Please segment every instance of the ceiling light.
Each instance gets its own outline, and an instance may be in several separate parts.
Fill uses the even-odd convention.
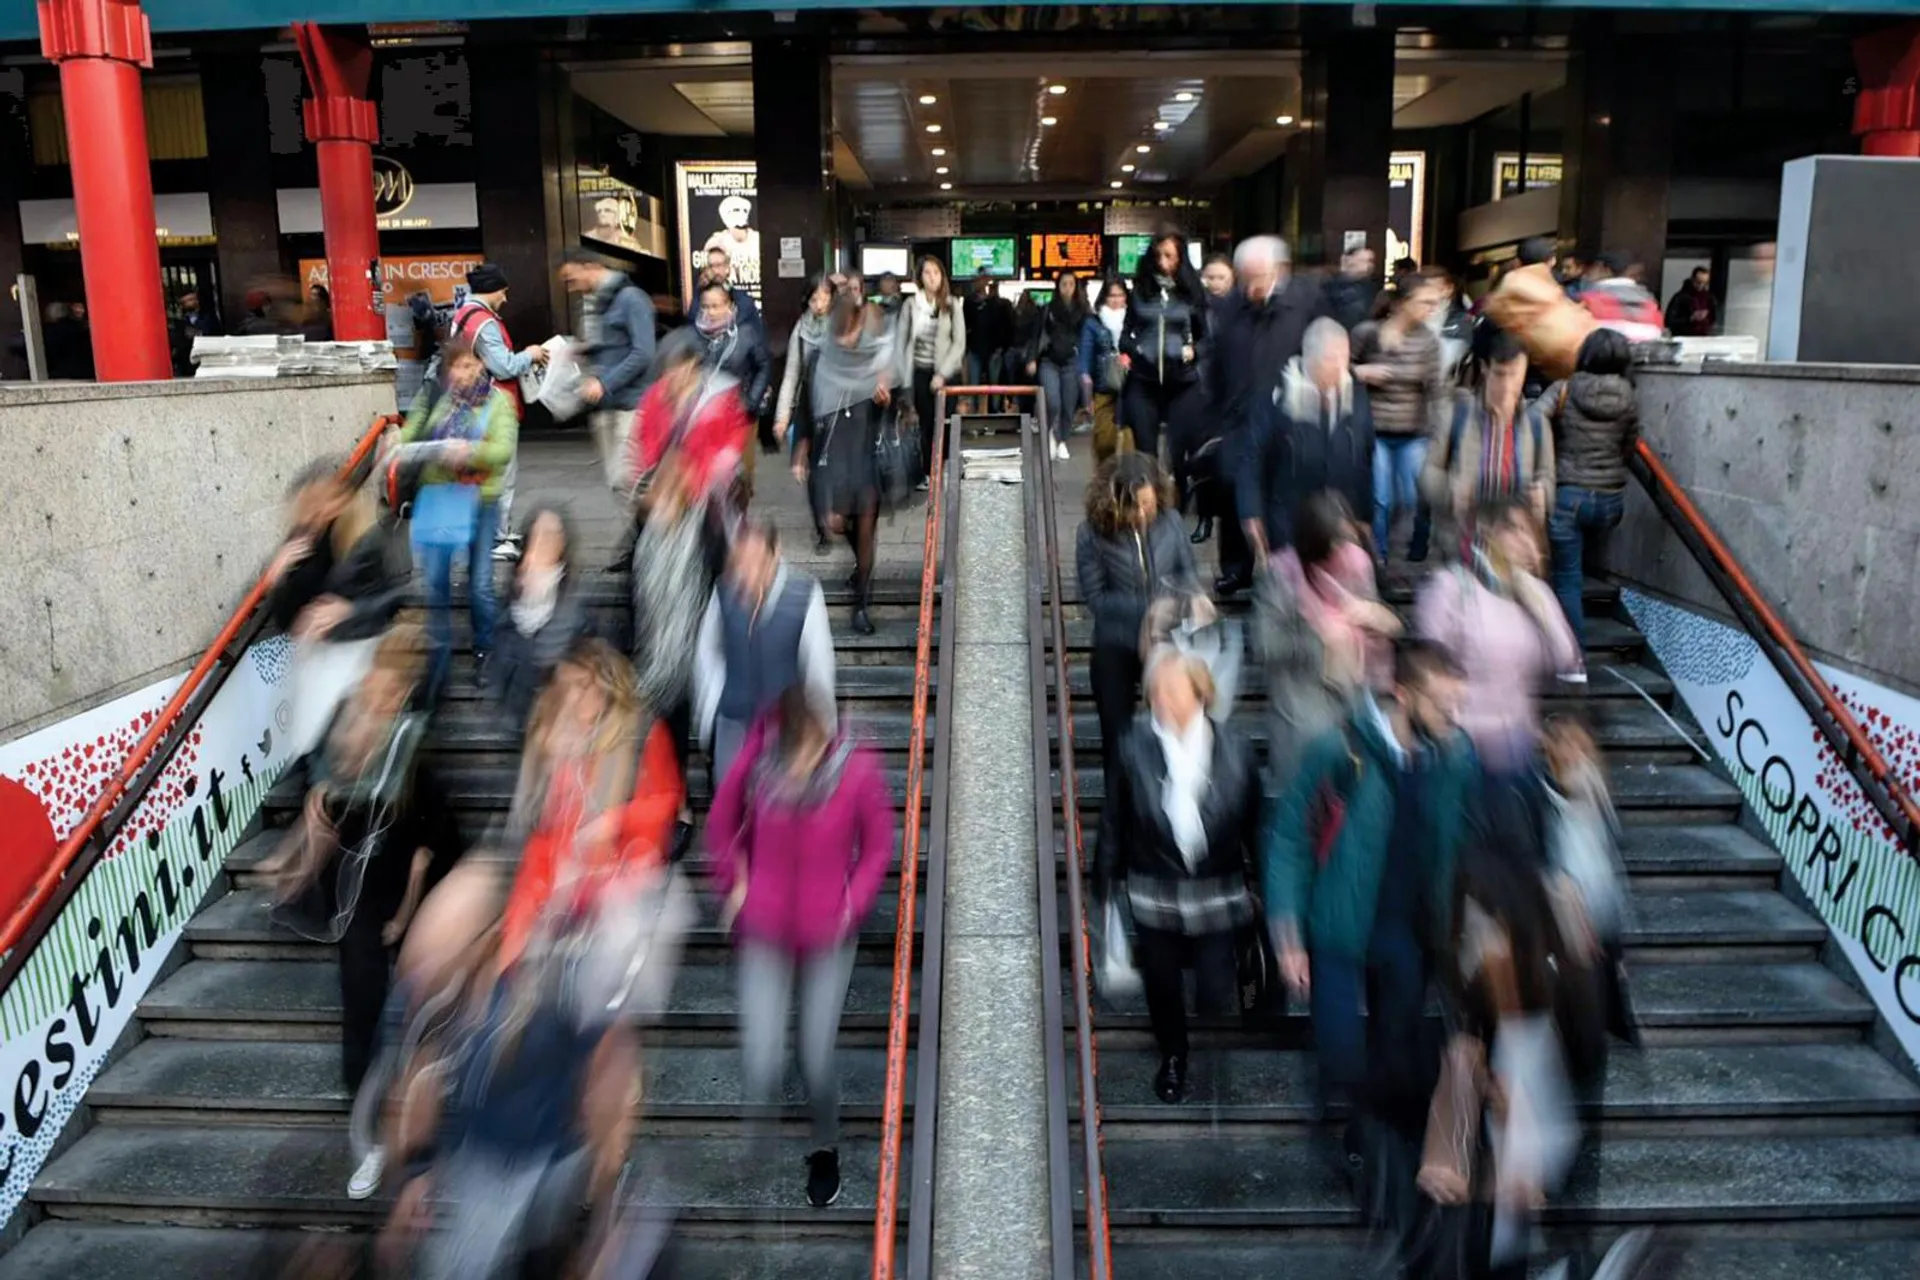
[[[1127,173],[1131,173],[1136,170],[1136,166],[1131,163],[1127,163],[1120,166],[1122,172]]]
[[[1110,182],[1110,187],[1114,189],[1118,189],[1122,188],[1124,184],[1121,180],[1114,180]]]
[[[1058,122],[1056,117],[1050,115],[1041,117],[1040,122],[1042,126],[1050,127],[1056,125]]]
[[[1283,127],[1293,125],[1295,118],[1291,115],[1281,115],[1276,118],[1275,124]]]
[[[941,190],[945,191],[949,191],[953,189],[953,183],[949,181],[938,184]]]
[[[918,101],[920,105],[927,106],[931,106],[936,104],[938,100],[936,95],[930,94],[924,94],[919,96]]]
[[[935,171],[937,175],[945,175],[950,173],[950,167],[944,165],[936,167]]]
[[[1193,101],[1195,96],[1191,91],[1180,91],[1174,95],[1175,101],[1184,103]]]
[[[947,150],[943,147],[935,147],[931,149],[930,154],[936,158],[943,157],[947,154]]]
[[[1150,153],[1151,149],[1150,145],[1144,143],[1136,145],[1136,152],[1143,155]]]
[[[1170,130],[1173,126],[1169,121],[1161,120],[1157,120],[1153,123],[1153,127],[1156,131],[1163,132]]]
[[[1056,83],[1048,86],[1048,93],[1055,96],[1065,95],[1068,91],[1067,85]]]
[[[937,123],[930,123],[925,126],[925,131],[930,134],[939,134],[942,130],[942,126]]]

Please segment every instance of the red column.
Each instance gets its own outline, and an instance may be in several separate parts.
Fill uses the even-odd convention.
[[[58,65],[97,378],[101,381],[159,380],[172,377],[145,127],[141,69],[152,65],[149,22],[135,0],[37,0],[44,57]]]
[[[372,61],[372,50],[364,36],[323,29],[316,23],[295,23],[293,29],[313,95],[303,102],[306,135],[317,147],[321,202],[335,338],[342,340],[383,339],[387,332],[378,292],[368,273],[379,254],[371,146],[378,136],[377,108],[367,97]]]
[[[1853,130],[1861,139],[1862,155],[1920,158],[1920,24],[1909,24],[1855,39],[1854,51],[1861,82],[1856,101]]]

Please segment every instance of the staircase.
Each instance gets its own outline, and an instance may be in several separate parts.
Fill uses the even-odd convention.
[[[1626,1228],[1657,1226],[1660,1250],[1648,1274],[1667,1280],[1885,1280],[1920,1268],[1920,1087],[1871,1045],[1873,1005],[1828,964],[1827,928],[1782,893],[1783,860],[1742,821],[1742,795],[1639,692],[1701,739],[1607,584],[1586,584],[1591,684],[1579,701],[1606,753],[1635,901],[1627,962],[1646,1047],[1614,1046],[1603,1096],[1582,1118],[1604,1136],[1597,1155],[1588,1144],[1565,1191],[1543,1215],[1551,1245],[1601,1247]],[[1307,1142],[1313,1110],[1312,1033],[1304,1006],[1295,1004],[1275,1030],[1197,1023],[1191,1099],[1178,1107],[1159,1103],[1150,1088],[1157,1061],[1143,1003],[1096,1000],[1100,1093],[1115,1275],[1123,1280],[1345,1278],[1369,1257],[1366,1232],[1348,1196]],[[1068,625],[1079,797],[1090,840],[1101,801],[1100,734],[1085,671],[1086,622]],[[1243,675],[1239,724],[1265,753],[1263,672]],[[1063,540],[1079,517],[1062,513]]]
[[[39,1221],[0,1263],[0,1280],[73,1276],[96,1280],[274,1276],[317,1231],[366,1232],[383,1221],[384,1202],[347,1200],[349,1098],[339,1082],[339,1000],[333,951],[275,927],[257,869],[299,813],[299,791],[285,785],[270,794],[259,830],[230,857],[224,880],[188,926],[177,965],[138,1006],[138,1031],[91,1087],[88,1128],[35,1182],[28,1201]],[[748,1141],[742,1096],[731,949],[704,902],[664,1024],[644,1036],[645,1106],[629,1195],[673,1210],[681,1225],[687,1277],[784,1280],[860,1274],[870,1265],[898,878],[862,934],[842,1033],[843,1192],[835,1207],[814,1211],[804,1200],[807,1122],[796,1068],[791,1070],[774,1157]],[[863,638],[846,629],[850,600],[840,570],[823,566],[840,670],[842,710],[884,754],[898,803],[904,798],[919,584],[884,561],[873,613],[879,634]],[[450,692],[430,744],[471,841],[506,814],[515,780],[518,750],[477,698],[470,652],[457,655]],[[601,630],[620,623],[625,582],[603,577],[588,586]],[[688,781],[696,811],[703,812],[713,790],[701,761]],[[697,845],[687,867],[702,885],[707,855]]]

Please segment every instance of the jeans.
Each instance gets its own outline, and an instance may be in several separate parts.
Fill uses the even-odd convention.
[[[1046,403],[1047,415],[1055,440],[1063,442],[1070,437],[1076,413],[1080,406],[1081,386],[1077,366],[1059,364],[1044,358],[1038,362],[1038,379]]]
[[[835,1056],[836,1042],[855,959],[855,946],[851,940],[834,949],[798,956],[774,944],[746,940],[739,945],[738,974],[745,1093],[750,1104],[777,1104],[781,1099],[786,1027],[797,987],[799,1004],[798,1049],[812,1125],[812,1144],[817,1149],[838,1146],[839,1080]]]
[[[999,385],[1003,375],[1003,353],[997,351],[986,355],[970,351],[966,355],[966,380],[970,385]],[[1001,396],[986,397],[985,412],[998,414],[1003,408]]]
[[[1089,675],[1094,703],[1101,734],[1102,757],[1108,797],[1115,796],[1120,743],[1140,703],[1140,684],[1142,677],[1142,658],[1137,648],[1096,643],[1089,654]]]
[[[1186,1058],[1190,1053],[1184,987],[1184,970],[1194,969],[1200,1014],[1207,1016],[1228,1016],[1238,1011],[1238,983],[1234,936],[1230,931],[1189,936],[1136,924],[1135,959],[1142,981],[1151,1024],[1159,1052],[1164,1057]]]
[[[1321,1104],[1358,1105],[1402,1128],[1423,1126],[1432,1089],[1427,1077],[1437,1071],[1437,1057],[1429,1053],[1430,1040],[1425,1027],[1425,999],[1429,976],[1428,960],[1409,928],[1376,928],[1365,963],[1317,952],[1312,957],[1310,1005],[1315,1039],[1318,1048]]]
[[[418,547],[414,550],[425,580],[428,606],[427,632],[430,650],[427,687],[432,697],[438,697],[445,684],[451,656],[451,620],[453,568],[455,557],[462,553],[460,548]],[[483,502],[476,515],[475,535],[466,548],[468,598],[474,651],[482,655],[491,649],[498,606],[489,532],[496,527],[497,503]]]
[[[1396,437],[1380,436],[1376,438],[1373,462],[1374,509],[1372,516],[1376,558],[1383,563],[1389,558],[1389,538],[1395,511],[1411,509],[1416,513],[1409,558],[1415,561],[1424,560],[1428,552],[1432,526],[1432,511],[1418,493],[1419,479],[1427,457],[1429,442],[1425,436]]]
[[[1585,639],[1583,589],[1586,554],[1600,550],[1607,533],[1621,522],[1624,506],[1624,492],[1602,492],[1566,485],[1556,487],[1556,504],[1548,522],[1552,585],[1577,642],[1584,652]]]

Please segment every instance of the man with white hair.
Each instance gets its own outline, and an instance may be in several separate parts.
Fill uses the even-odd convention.
[[[1289,248],[1278,236],[1256,236],[1242,242],[1234,254],[1235,292],[1216,308],[1212,366],[1213,398],[1225,425],[1222,466],[1227,475],[1243,476],[1255,434],[1266,430],[1275,411],[1275,396],[1285,367],[1301,353],[1305,331],[1318,312],[1319,297],[1310,283],[1292,276]],[[1264,506],[1245,507],[1236,503],[1238,522],[1228,521],[1220,540],[1220,578],[1215,585],[1217,594],[1226,595],[1246,589],[1252,582],[1256,563],[1245,532],[1255,520],[1264,521]]]

